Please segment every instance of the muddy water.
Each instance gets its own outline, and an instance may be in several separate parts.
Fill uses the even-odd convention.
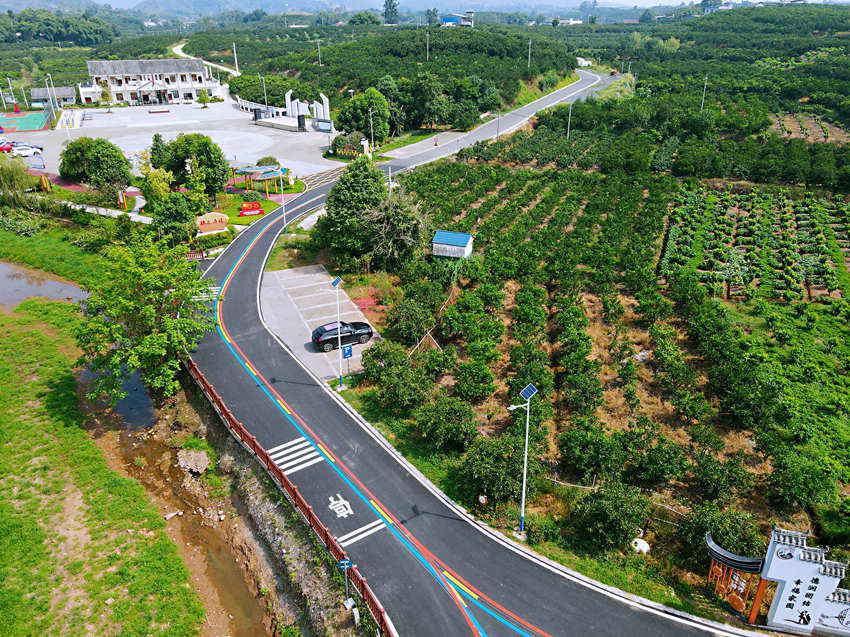
[[[211,617],[208,622],[227,628],[227,634],[233,637],[252,637],[269,634],[263,602],[249,588],[245,581],[241,565],[235,561],[232,548],[225,542],[221,529],[217,530],[208,519],[194,513],[196,505],[188,494],[180,492],[179,485],[184,481],[185,473],[173,463],[173,450],[161,442],[149,438],[139,439],[126,430],[120,435],[120,452],[128,463],[138,456],[145,457],[146,468],[139,471],[139,479],[145,484],[146,490],[160,500],[164,500],[175,510],[182,510],[184,514],[171,520],[168,524],[179,523],[182,542],[189,553],[202,555],[206,565],[206,576],[228,617]],[[224,522],[217,523],[223,526],[231,523],[228,516]],[[154,471],[159,479],[148,479]]]
[[[77,301],[85,298],[86,293],[74,285],[69,283],[54,275],[16,265],[0,262],[0,312],[11,312],[20,303],[30,297],[43,297],[55,300]]]

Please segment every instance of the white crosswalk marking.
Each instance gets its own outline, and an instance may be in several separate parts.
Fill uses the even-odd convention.
[[[344,548],[380,530],[386,526],[385,521],[380,518],[342,536],[337,538],[338,543]]]
[[[215,300],[218,296],[222,287],[209,286],[206,291],[199,295],[193,298],[194,300],[209,301]]]
[[[282,470],[285,475],[289,475],[300,470],[322,461],[325,459],[311,443],[310,441],[303,437],[300,437],[272,448],[268,452],[273,462]]]

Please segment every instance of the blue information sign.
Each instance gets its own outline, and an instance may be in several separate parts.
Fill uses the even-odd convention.
[[[338,561],[338,569],[342,571],[346,571],[351,568],[352,568],[353,564],[350,559],[346,558]]]
[[[346,359],[352,358],[353,354],[353,346],[351,345],[343,345],[342,350],[343,358]]]

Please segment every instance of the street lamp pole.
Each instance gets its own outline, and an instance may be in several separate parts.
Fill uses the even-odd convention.
[[[536,388],[533,384],[529,384],[522,390],[521,395],[526,401],[524,404],[512,405],[508,407],[509,412],[519,408],[525,408],[526,412],[526,420],[524,452],[521,506],[520,535],[524,533],[525,508],[526,498],[528,451],[529,430],[530,418],[530,400],[537,392]]]
[[[332,283],[332,285],[336,292],[337,316],[338,351],[339,377],[339,382],[338,391],[342,391],[344,389],[343,378],[341,332],[340,308],[339,293],[340,285],[342,281],[341,277],[336,277]]]
[[[568,140],[570,139],[571,119],[571,115],[573,103],[571,102],[569,107],[568,118],[568,126],[567,130],[566,139]]]
[[[265,78],[263,75],[261,78],[263,86],[266,115],[268,114],[268,105],[266,87]]]
[[[372,115],[373,113],[373,109],[370,105],[369,109],[370,125],[370,137],[371,147],[374,153],[374,138],[373,123],[373,119]]]

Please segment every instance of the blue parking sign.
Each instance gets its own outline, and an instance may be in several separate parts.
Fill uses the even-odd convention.
[[[346,359],[352,358],[353,354],[353,346],[351,345],[343,345],[342,350],[343,358]]]

